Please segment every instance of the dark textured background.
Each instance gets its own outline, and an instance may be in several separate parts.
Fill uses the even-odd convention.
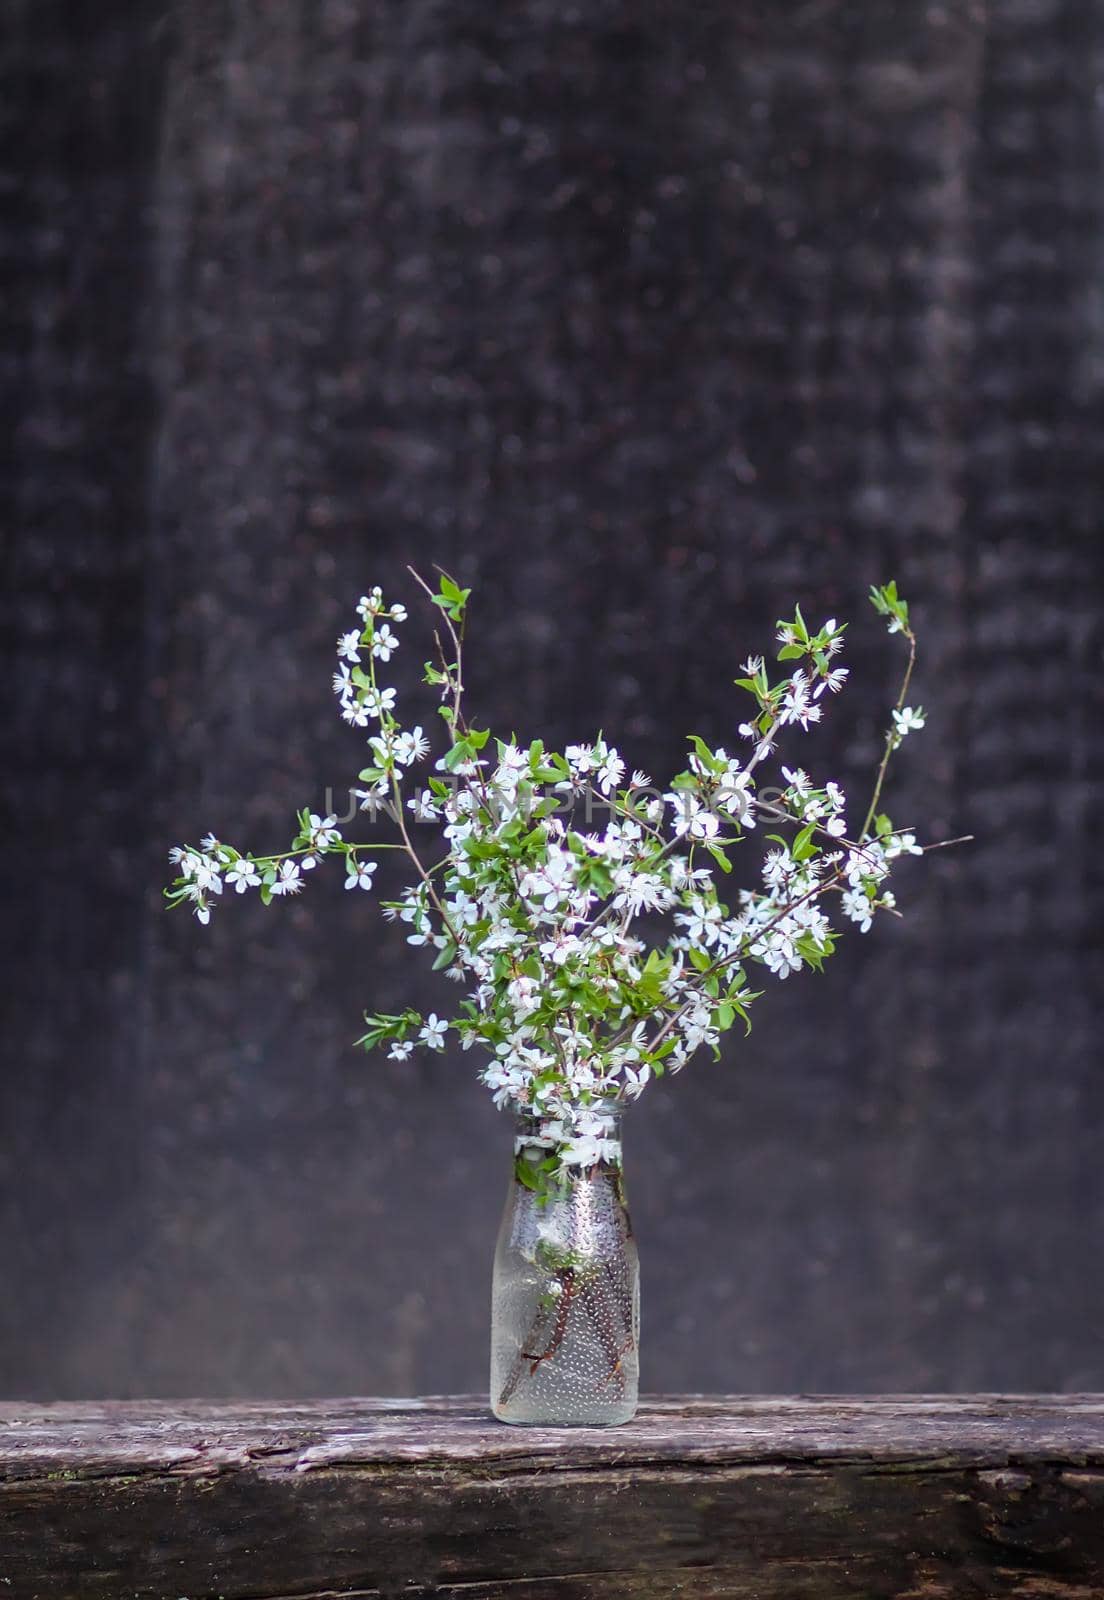
[[[9,1396],[447,1390],[483,1385],[491,1245],[505,1183],[509,1134],[462,1056],[402,1068],[351,1051],[362,1008],[441,996],[368,901],[321,871],[300,903],[224,906],[207,932],[159,907],[167,845],[210,829],[263,849],[286,841],[294,810],[356,771],[361,738],[337,721],[328,685],[334,639],[366,583],[403,595],[402,562],[444,562],[475,587],[472,707],[499,729],[563,740],[604,730],[653,773],[671,772],[686,728],[733,742],[733,669],[786,605],[856,616],[869,581],[896,574],[923,631],[918,691],[930,728],[899,763],[892,815],[979,842],[901,871],[907,920],[852,939],[826,975],[775,987],[749,1040],[648,1091],[630,1127],[630,1184],[645,1270],[644,1384],[667,1389],[1103,1388],[1104,1089],[1099,1057],[1100,521],[1104,371],[1104,10],[1098,0],[945,0],[941,2],[567,0],[191,0],[163,14],[139,0],[4,0],[0,106],[5,710],[5,1056],[0,1088],[0,1390]],[[850,639],[856,684],[802,754],[855,785],[871,766],[897,659],[873,616]],[[413,696],[421,623],[408,627],[398,677]]]

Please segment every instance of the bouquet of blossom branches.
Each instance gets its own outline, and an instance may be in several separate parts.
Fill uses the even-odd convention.
[[[424,681],[439,693],[445,749],[427,770],[432,744],[420,725],[406,726],[383,674],[400,643],[394,630],[407,614],[375,588],[358,602],[356,626],[340,638],[334,686],[345,722],[366,733],[369,757],[355,792],[362,810],[396,830],[390,842],[346,840],[333,817],[304,811],[290,849],[270,856],[244,852],[214,837],[170,852],[179,874],[166,894],[172,905],[189,904],[203,924],[226,892],[257,893],[264,902],[298,894],[323,858],[340,857],[348,890],[371,891],[379,850],[400,849],[411,863],[413,882],[382,909],[458,988],[457,1002],[434,1013],[368,1014],[362,1044],[402,1061],[418,1046],[440,1052],[450,1032],[479,1058],[479,1074],[499,1104],[531,1113],[536,1148],[519,1167],[520,1180],[537,1189],[575,1170],[620,1163],[607,1107],[638,1096],[653,1076],[678,1071],[738,1022],[746,1026],[759,981],[822,966],[839,937],[832,914],[866,932],[877,912],[895,909],[887,881],[894,860],[924,848],[878,809],[889,759],[909,733],[924,726],[923,711],[906,703],[917,648],[907,605],[893,583],[871,590],[871,603],[909,647],[907,663],[863,821],[849,827],[845,794],[835,781],[816,782],[799,765],[785,765],[769,790],[761,780],[784,735],[808,729],[845,684],[849,670],[838,663],[845,627],[831,619],[812,629],[800,613],[778,625],[777,672],[759,655],[744,661],[735,683],[748,704],[734,753],[691,735],[686,767],[661,789],[602,737],[558,750],[497,739],[468,720],[464,705],[463,639],[470,591],[443,574],[436,590],[412,573],[439,615],[436,659],[426,663]],[[736,845],[767,834],[760,886],[727,890]]]

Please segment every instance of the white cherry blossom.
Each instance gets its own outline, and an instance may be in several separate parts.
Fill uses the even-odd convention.
[[[336,816],[330,815],[324,818],[315,813],[309,813],[309,840],[311,848],[323,854],[341,840],[341,833],[336,827]]]
[[[411,730],[400,733],[395,741],[394,750],[395,759],[404,766],[410,766],[416,761],[423,759],[429,752],[429,741],[425,738],[422,728],[418,726]]]
[[[259,887],[262,880],[253,862],[242,857],[231,863],[227,870],[225,880],[227,884],[235,888],[238,894],[245,893],[250,887]]]
[[[347,859],[347,875],[345,883],[345,890],[352,890],[358,888],[368,891],[373,887],[373,878],[379,864],[372,860],[359,860],[350,855]]]
[[[438,1019],[435,1013],[430,1012],[419,1034],[419,1040],[431,1049],[440,1051],[444,1049],[444,1042],[448,1024],[445,1020]]]
[[[695,737],[686,766],[659,795],[644,770],[633,767],[603,735],[556,750],[497,738],[468,724],[462,703],[462,615],[468,592],[445,578],[435,598],[443,648],[424,679],[441,698],[443,752],[420,723],[401,725],[395,689],[381,680],[407,611],[371,587],[355,608],[361,627],[340,636],[333,685],[345,723],[370,732],[355,797],[368,828],[389,826],[414,880],[380,909],[461,993],[450,1012],[369,1016],[364,1047],[382,1046],[397,1064],[420,1048],[441,1052],[450,1026],[462,1050],[476,1050],[480,1076],[497,1104],[531,1112],[536,1147],[555,1153],[559,1172],[618,1162],[608,1104],[636,1098],[660,1071],[676,1073],[745,1016],[767,976],[784,980],[831,955],[841,925],[867,930],[894,901],[885,881],[897,857],[923,853],[913,832],[896,829],[878,809],[885,763],[878,769],[867,823],[850,839],[843,790],[790,763],[764,793],[761,769],[782,741],[813,725],[847,681],[847,668],[830,664],[843,646],[843,628],[832,618],[816,629],[799,612],[778,626],[783,671],[775,675],[760,654],[745,658],[738,692],[754,702],[732,721],[751,753],[736,757]],[[306,873],[336,854],[344,860],[346,890],[373,889],[378,863],[360,853],[379,841],[347,842],[334,814],[302,811],[292,849],[270,856],[241,854],[209,833],[198,848],[174,846],[170,904],[189,906],[204,924],[225,887],[257,890],[265,903],[300,893]],[[904,705],[915,647],[906,605],[888,584],[872,593],[872,603],[910,644],[909,668],[887,732],[885,757],[926,720],[921,708]],[[731,873],[736,848],[769,816],[776,836],[761,855],[761,888],[743,888],[754,873]],[[428,757],[432,775],[419,782],[411,768]]]
[[[398,647],[398,638],[385,622],[375,629],[371,643],[371,652],[373,657],[385,663],[389,661],[391,656]]]
[[[295,861],[285,860],[278,868],[275,882],[271,885],[271,893],[275,896],[295,895],[301,891],[303,884],[299,866]]]
[[[894,709],[892,716],[897,734],[902,738],[911,732],[921,729],[925,726],[926,718],[922,708],[906,706],[900,710]]]

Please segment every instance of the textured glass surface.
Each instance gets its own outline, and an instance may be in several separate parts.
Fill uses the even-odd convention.
[[[494,1413],[501,1421],[523,1424],[612,1425],[630,1420],[637,1408],[638,1386],[639,1278],[637,1252],[625,1203],[621,1167],[605,1164],[574,1172],[545,1199],[512,1178],[495,1257],[492,1318],[491,1401]]]

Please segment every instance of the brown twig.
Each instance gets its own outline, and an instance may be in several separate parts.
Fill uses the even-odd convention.
[[[535,1344],[549,1318],[549,1308],[540,1307],[521,1346],[499,1398],[498,1404],[501,1409],[508,1405],[525,1373],[525,1363],[530,1362],[528,1377],[534,1376],[542,1363],[552,1358],[562,1343],[574,1298],[574,1269],[568,1267],[554,1276],[561,1286],[561,1292],[557,1300],[555,1318],[549,1342],[543,1353],[537,1355],[524,1347]]]
[[[879,801],[890,758],[899,741],[891,717],[891,726],[886,735],[886,743],[867,813],[860,834],[860,839],[867,835]],[[909,656],[895,708],[899,712],[903,709],[910,684],[916,659],[916,638],[912,630],[906,630],[906,636],[909,642]]]

